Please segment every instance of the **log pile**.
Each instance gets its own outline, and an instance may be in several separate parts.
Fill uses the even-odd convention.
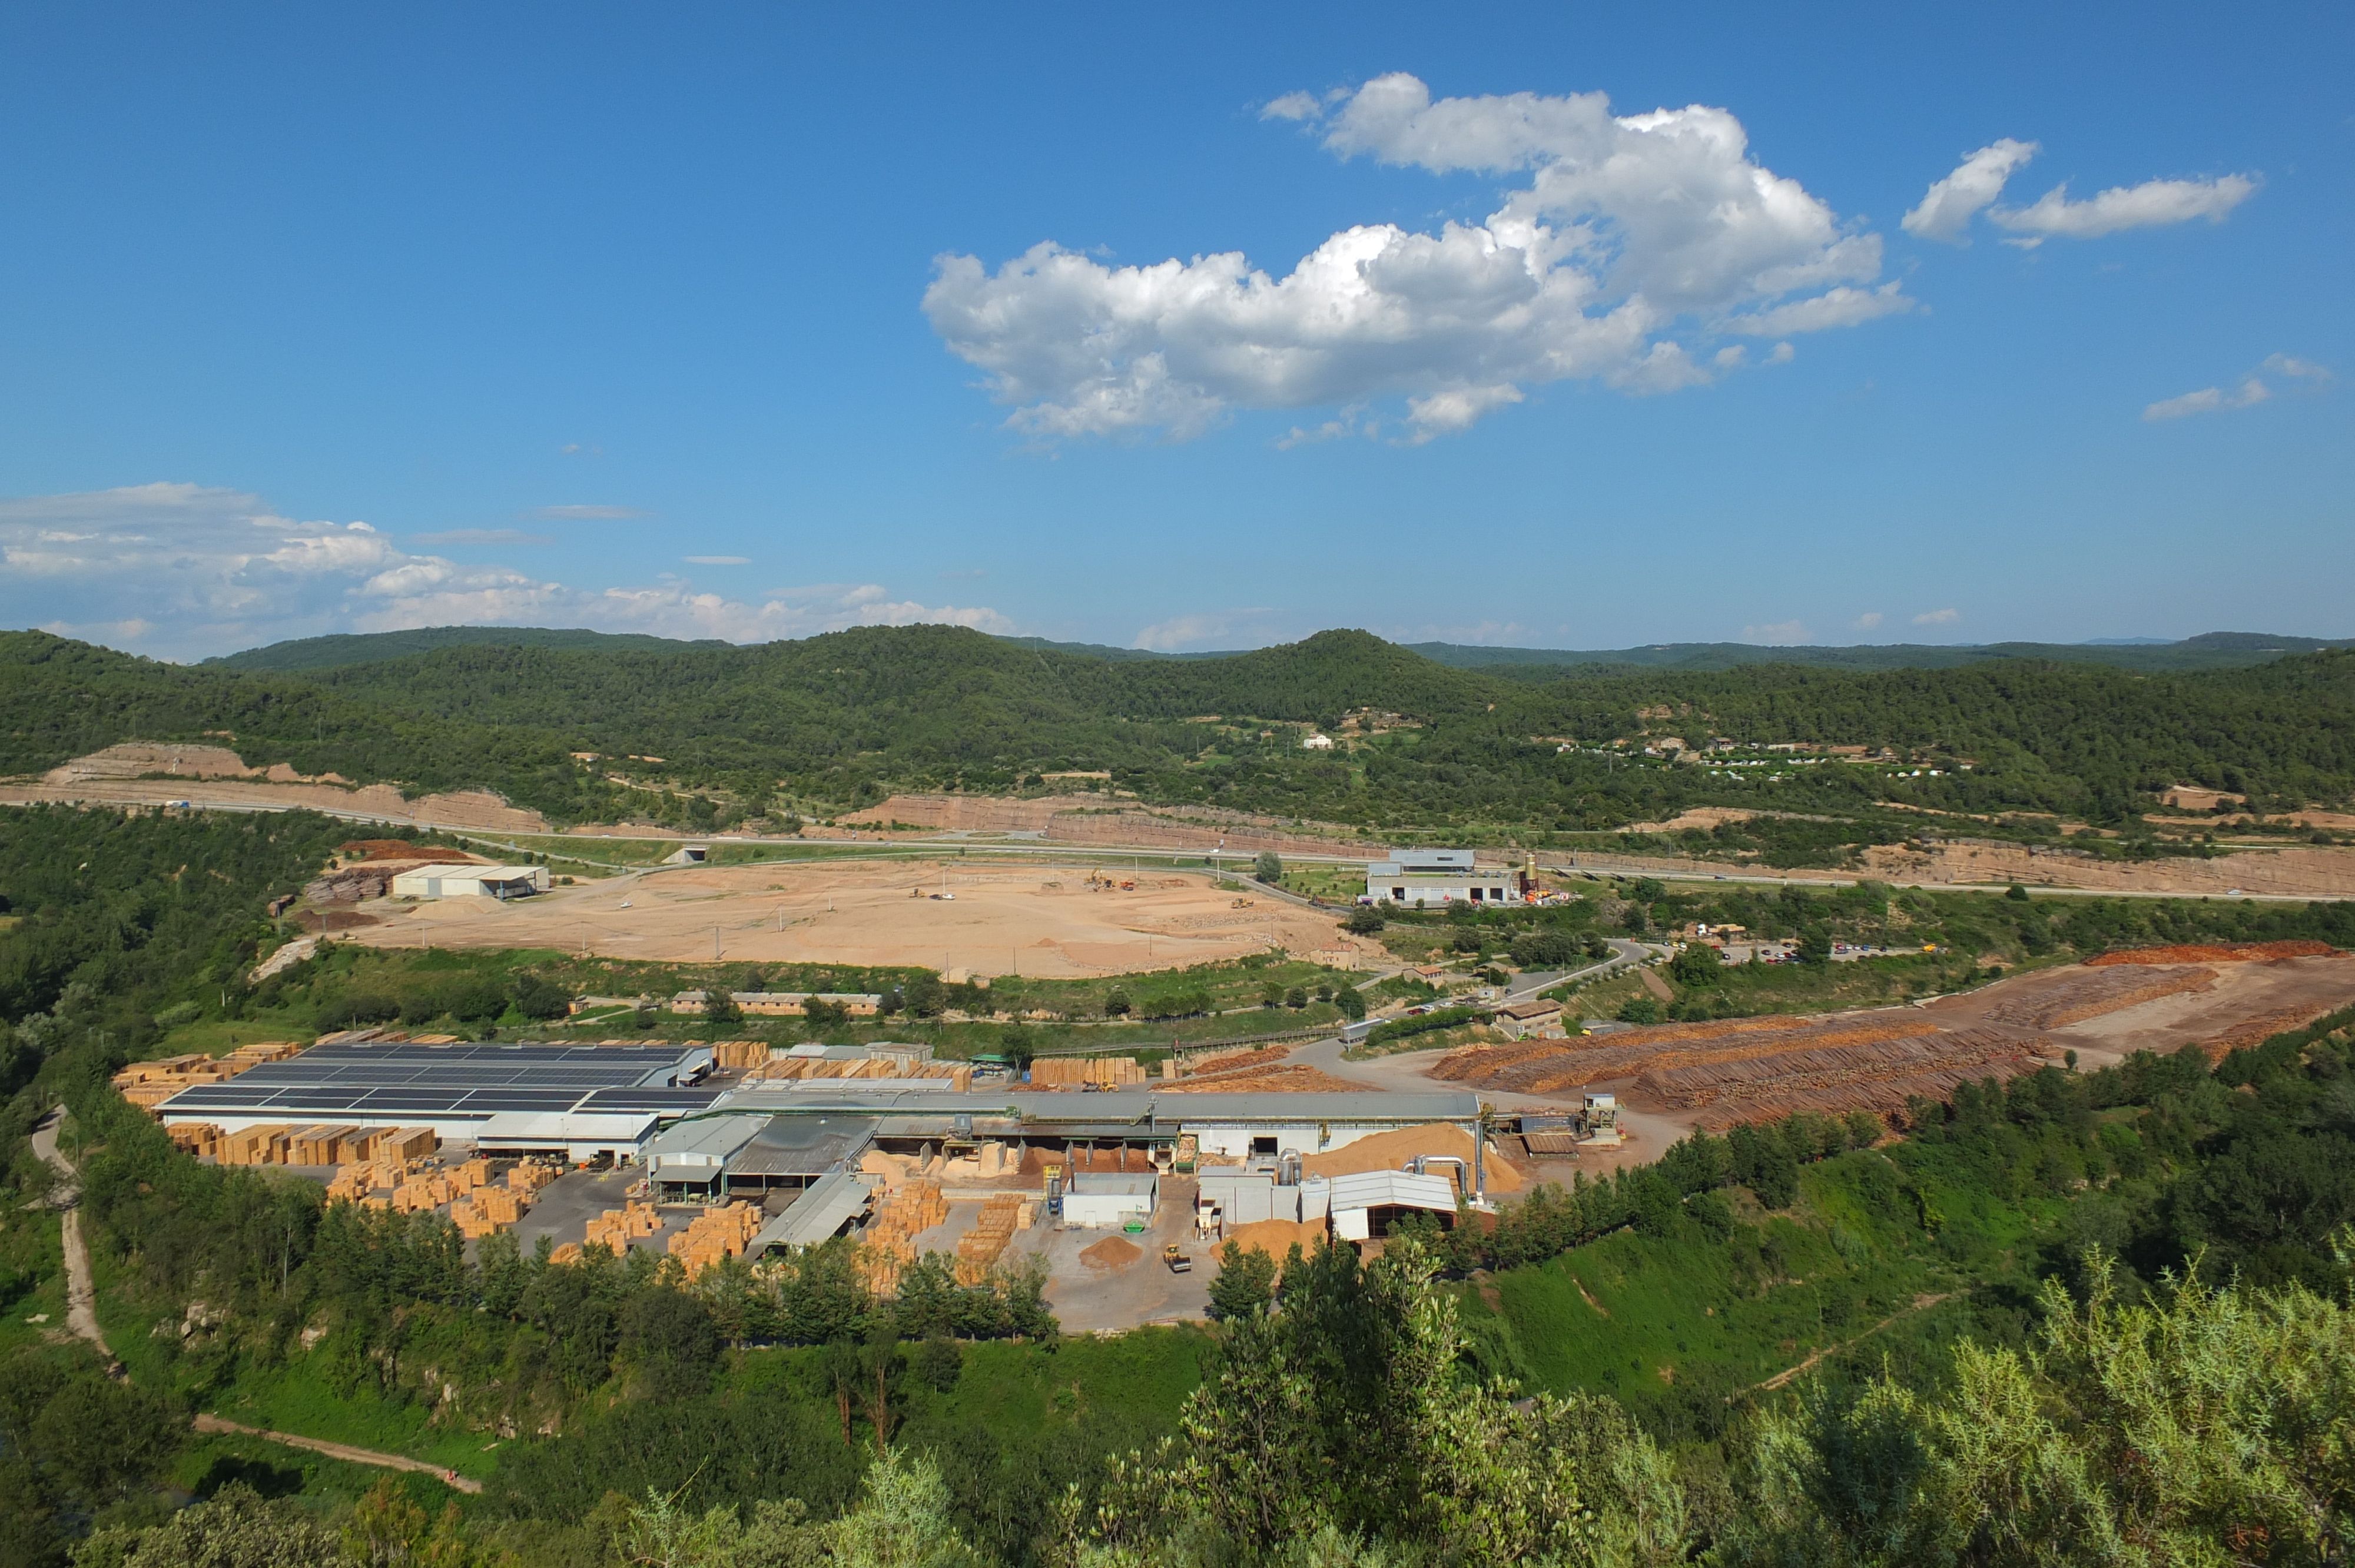
[[[724,1257],[741,1255],[761,1226],[761,1210],[751,1203],[738,1202],[707,1211],[691,1221],[686,1230],[672,1236],[668,1243],[668,1255],[678,1260],[690,1281]]]
[[[2094,969],[2089,967],[2037,990],[2005,998],[1987,1010],[1989,1021],[2035,1029],[2056,1029],[2167,996],[2211,991],[2218,978],[2212,969],[2195,966],[2156,971],[2138,966]]]
[[[957,1243],[954,1274],[959,1285],[972,1286],[985,1282],[1018,1229],[1027,1228],[1028,1205],[1018,1194],[1005,1193],[989,1198],[984,1204],[972,1230]]]
[[[622,1210],[607,1210],[587,1224],[583,1245],[603,1245],[617,1256],[624,1253],[634,1239],[654,1234],[662,1228],[662,1222],[653,1204],[629,1201]]]

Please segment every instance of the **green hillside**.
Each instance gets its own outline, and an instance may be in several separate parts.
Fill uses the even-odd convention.
[[[2106,665],[2134,671],[2166,672],[2242,668],[2290,654],[2350,645],[2355,640],[2328,640],[2259,633],[2218,632],[2174,641],[2061,644],[2020,641],[1977,645],[1907,644],[1768,647],[1746,643],[1674,643],[1604,651],[1549,650],[1428,642],[1406,645],[1439,663],[1543,679],[1560,672],[1619,667],[1718,671],[1759,664],[1787,664],[1868,671],[1960,668],[1993,661],[2024,659]]]
[[[636,633],[613,634],[576,629],[513,628],[485,626],[453,626],[368,634],[336,634],[290,641],[204,661],[205,665],[250,672],[310,672],[426,652],[448,647],[489,646],[547,648],[590,652],[629,650],[654,652],[730,646],[718,640],[679,641]]]
[[[1544,672],[1454,668],[1357,630],[1214,659],[1113,660],[1027,646],[948,626],[863,629],[760,646],[465,643],[331,668],[269,673],[159,664],[36,632],[0,633],[0,773],[27,774],[123,738],[197,740],[226,732],[248,760],[433,789],[481,785],[564,820],[615,820],[630,812],[705,827],[784,809],[828,812],[906,788],[1015,791],[1055,772],[1108,769],[1116,787],[1148,801],[1203,803],[1384,829],[1555,834],[1603,832],[1700,804],[1743,805],[1767,813],[1721,844],[1809,864],[1844,845],[1906,837],[1924,826],[1889,807],[1980,813],[2046,812],[2126,824],[2175,781],[2252,792],[2271,807],[2344,800],[2355,788],[2355,652],[2299,652],[2241,669],[2144,673],[2082,661],[1995,660],[1946,670],[1855,671],[1791,664]],[[1699,767],[1641,756],[1641,741],[1668,737],[1747,747]],[[1757,748],[1795,743],[1887,748],[1888,758],[1803,764]],[[1345,736],[1334,752],[1304,751],[1308,726]]]

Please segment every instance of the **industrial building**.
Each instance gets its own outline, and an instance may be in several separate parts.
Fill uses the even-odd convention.
[[[325,1041],[300,1054],[255,1065],[232,1079],[186,1087],[152,1108],[165,1122],[206,1123],[229,1132],[267,1123],[431,1128],[444,1142],[464,1142],[504,1152],[560,1152],[570,1159],[633,1158],[659,1121],[709,1107],[719,1091],[694,1086],[711,1067],[712,1049],[704,1045],[581,1045],[489,1043],[437,1044],[374,1039],[367,1030]]]
[[[421,899],[469,896],[513,899],[549,891],[549,874],[545,866],[517,865],[430,864],[399,874],[390,880],[391,896]]]
[[[1394,849],[1387,860],[1369,864],[1363,904],[1383,903],[1416,907],[1461,902],[1476,904],[1517,901],[1526,890],[1526,876],[1514,871],[1477,868],[1472,850]]]
[[[872,1017],[879,1014],[882,1000],[879,993],[817,993],[752,991],[729,992],[731,1001],[741,1014],[768,1016],[805,1016],[812,1001],[833,1006],[849,1017]],[[700,989],[682,991],[673,997],[669,1011],[678,1014],[699,1015],[708,1009],[709,994]]]

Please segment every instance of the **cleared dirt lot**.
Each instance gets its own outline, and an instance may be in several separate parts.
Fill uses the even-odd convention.
[[[1181,968],[1280,947],[1302,954],[1352,946],[1332,918],[1271,897],[1218,890],[1207,876],[1146,871],[1132,890],[1091,888],[1087,869],[964,866],[954,861],[840,861],[662,869],[509,903],[464,898],[410,905],[372,904],[384,924],[350,933],[351,939],[382,947],[546,948],[613,958],[676,962],[727,960],[922,967],[1063,979]]]
[[[2077,1052],[2082,1066],[2101,1066],[2136,1050],[2170,1051],[2196,1044],[2216,1056],[2355,1002],[2355,954],[2257,962],[2060,968],[2023,976],[1919,1008],[1898,1007],[1811,1017],[1758,1018],[1625,1030],[1586,1038],[1469,1048],[1427,1065],[1430,1078],[1475,1089],[1501,1105],[1558,1103],[1596,1089],[1616,1093],[1630,1111],[1712,1128],[1801,1111],[1891,1113],[1915,1094],[1943,1098],[1965,1079],[2014,1075]]]

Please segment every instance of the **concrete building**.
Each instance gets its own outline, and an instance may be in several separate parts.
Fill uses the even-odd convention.
[[[1514,902],[1520,896],[1522,877],[1511,870],[1476,868],[1473,850],[1392,850],[1389,859],[1368,865],[1366,891],[1359,902],[1369,904],[1387,902],[1404,906],[1420,907],[1462,902],[1476,904]]]
[[[391,896],[427,899],[465,896],[490,897],[503,900],[545,893],[550,886],[549,871],[543,866],[517,865],[425,865],[396,875],[390,883]]]
[[[882,998],[879,993],[812,993],[754,991],[733,991],[730,996],[741,1014],[762,1016],[805,1016],[812,1001],[834,1006],[851,1017],[872,1017],[879,1014]],[[688,990],[677,993],[670,1003],[670,1012],[684,1014],[701,1014],[708,1008],[709,997],[703,990]]]
[[[1113,1173],[1076,1172],[1060,1198],[1062,1222],[1069,1226],[1083,1228],[1123,1225],[1134,1218],[1149,1222],[1157,1206],[1158,1177],[1151,1173]]]

